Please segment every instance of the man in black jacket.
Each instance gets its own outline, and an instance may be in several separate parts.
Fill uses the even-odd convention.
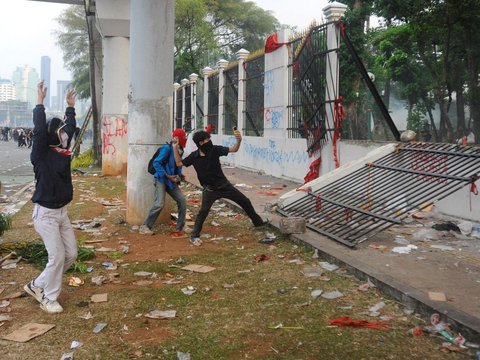
[[[54,117],[47,122],[43,102],[48,92],[42,80],[37,87],[37,104],[33,112],[33,120],[34,126],[32,143],[31,161],[34,167],[35,179],[35,191],[31,201],[35,203],[33,214],[33,220],[35,229],[41,237],[48,253],[48,263],[40,275],[24,286],[24,290],[38,301],[41,309],[49,313],[59,313],[64,310],[57,300],[61,290],[63,273],[70,267],[77,257],[77,245],[72,226],[68,217],[66,205],[73,199],[73,189],[70,166],[71,162],[71,153],[68,148],[76,127],[75,112],[75,95],[73,90],[68,90],[66,97],[67,106],[65,114],[65,121]]]
[[[195,246],[200,246],[202,243],[200,235],[203,225],[214,202],[222,198],[225,198],[235,202],[242,207],[251,220],[255,227],[260,227],[268,224],[268,220],[264,220],[256,213],[250,200],[241,192],[231,184],[225,176],[222,170],[220,160],[220,156],[226,156],[230,153],[238,152],[242,139],[240,131],[234,129],[235,144],[229,147],[214,145],[211,141],[210,134],[206,131],[197,131],[193,136],[193,140],[199,150],[190,153],[183,161],[178,150],[178,145],[174,146],[174,153],[177,166],[189,166],[193,165],[199,181],[203,188],[202,195],[202,201],[200,210],[196,217],[194,226],[191,236],[191,243]]]

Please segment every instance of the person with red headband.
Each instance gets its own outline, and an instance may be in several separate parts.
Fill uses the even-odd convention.
[[[186,200],[179,186],[182,176],[182,167],[176,166],[173,149],[173,144],[177,144],[182,152],[186,145],[187,139],[186,132],[182,129],[175,129],[172,134],[172,141],[166,145],[162,146],[157,156],[153,161],[153,165],[155,169],[154,180],[155,191],[154,196],[154,202],[144,222],[140,227],[139,234],[151,235],[155,234],[152,230],[153,226],[165,204],[165,196],[167,192],[177,204],[178,208],[178,218],[176,226],[176,231],[190,233],[191,229],[185,225],[186,213]]]

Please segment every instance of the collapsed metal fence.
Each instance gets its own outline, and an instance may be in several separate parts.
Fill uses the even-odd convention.
[[[447,144],[410,143],[399,145],[395,151],[372,163],[367,163],[361,168],[327,185],[306,193],[303,197],[278,210],[283,216],[299,216],[309,220],[306,227],[348,246],[353,247],[394,224],[400,224],[411,212],[422,209],[466,186],[470,186],[471,193],[478,193],[475,184],[480,172],[480,148]]]

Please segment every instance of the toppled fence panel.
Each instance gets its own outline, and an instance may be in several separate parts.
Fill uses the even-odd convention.
[[[375,161],[367,163],[361,168],[350,173],[327,185],[306,192],[304,196],[278,210],[284,216],[305,217],[308,228],[353,248],[359,243],[395,224],[399,224],[413,211],[424,208],[468,185],[472,192],[476,192],[476,183],[480,169],[480,148],[447,144],[408,143],[398,145],[395,151]]]

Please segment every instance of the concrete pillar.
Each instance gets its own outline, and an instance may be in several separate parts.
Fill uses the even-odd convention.
[[[336,23],[341,19],[347,9],[347,5],[337,2],[332,2],[322,9],[326,22],[331,24],[327,25],[327,43],[326,70],[325,78],[326,76],[326,111],[327,127],[334,127],[334,101],[339,97],[339,80],[338,57],[340,42],[340,30]],[[335,169],[335,164],[332,156],[322,157],[327,161],[322,161],[322,173]],[[333,146],[331,142],[328,142],[323,149],[329,154],[333,154]]]
[[[94,51],[95,57],[94,63],[95,67],[95,91],[97,96],[103,92],[101,100],[95,102],[100,115],[96,128],[100,130],[101,142],[94,138],[94,143],[102,144],[100,149],[95,149],[95,153],[100,150],[102,155],[102,174],[107,175],[127,174],[128,142],[127,136],[128,130],[128,103],[127,96],[128,92],[130,17],[130,0],[97,0],[92,8],[89,8],[89,13],[95,14],[95,21],[96,29],[101,36],[102,52]],[[97,65],[103,63],[101,70],[102,76],[97,76]]]
[[[173,102],[173,106],[174,110],[173,112],[172,131],[176,128],[176,121],[178,114],[178,108],[177,99],[178,101],[177,95],[178,97],[177,92],[181,85],[178,83],[176,82],[172,85],[174,85]]]
[[[236,57],[238,61],[238,87],[237,110],[237,129],[243,133],[243,129],[245,128],[245,112],[244,114],[245,106],[245,74],[244,63],[250,53],[250,52],[242,48],[236,52]]]
[[[289,50],[287,46],[282,46],[272,52],[265,54],[264,102],[264,138],[286,138],[288,134],[286,130],[288,126],[288,113],[289,79],[288,74],[289,54]],[[288,42],[291,32],[289,29],[282,29],[277,34],[278,41],[283,43]]]
[[[184,128],[186,117],[186,108],[185,104],[186,100],[186,87],[189,82],[187,78],[186,80],[185,78],[181,80],[182,92],[182,110],[181,119],[182,119],[181,123],[181,127]]]
[[[218,124],[217,135],[223,135],[224,131],[224,120],[225,116],[224,105],[225,107],[224,101],[225,89],[224,91],[225,83],[225,78],[223,73],[225,68],[228,64],[228,60],[222,59],[217,62],[217,67],[219,70],[219,83],[218,116]]]
[[[202,71],[202,72],[204,79],[204,94],[203,109],[204,113],[203,124],[203,130],[208,124],[208,99],[209,95],[208,91],[209,91],[208,79],[209,75],[213,72],[213,69],[209,67],[205,67]],[[200,130],[202,129],[197,129]]]
[[[196,108],[197,110],[196,103],[196,83],[198,79],[198,74],[194,73],[193,73],[189,75],[189,79],[191,86],[191,114],[192,118],[191,123],[192,132],[196,130],[196,112],[197,114]]]
[[[102,107],[103,111],[101,123],[102,127],[102,175],[127,175],[128,143],[128,104],[129,62],[128,54],[129,52],[129,39],[124,37],[103,37],[103,84],[104,94]]]
[[[172,119],[172,90],[174,66],[173,62],[174,36],[174,0],[143,0],[131,2],[130,51],[130,85],[128,97],[129,101],[129,121],[130,125],[128,135],[129,148],[128,155],[127,190],[127,221],[131,224],[141,224],[153,202],[153,178],[147,171],[147,165],[150,158],[158,147],[170,140]]]

